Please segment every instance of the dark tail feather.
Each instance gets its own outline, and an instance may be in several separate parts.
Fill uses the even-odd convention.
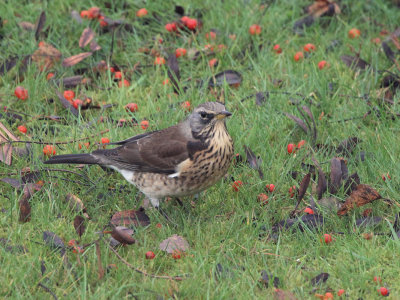
[[[98,159],[90,154],[69,154],[65,155],[61,155],[53,156],[48,160],[43,163],[47,164],[96,164],[98,163]]]

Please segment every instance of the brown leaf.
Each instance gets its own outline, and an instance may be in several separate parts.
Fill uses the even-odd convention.
[[[85,220],[82,216],[78,215],[74,218],[73,226],[74,225],[75,230],[79,237],[81,237],[84,233],[86,228],[85,227]]]
[[[2,75],[6,73],[14,67],[17,63],[19,59],[19,57],[17,56],[11,56],[8,58],[1,64],[0,69],[0,75]]]
[[[189,247],[189,245],[187,241],[182,237],[175,234],[161,242],[159,246],[160,249],[167,252],[167,253],[171,254],[175,251],[182,251],[182,252],[186,251]]]
[[[112,217],[110,222],[114,225],[116,226],[120,225],[127,226],[132,225],[132,224],[136,226],[146,226],[150,225],[150,220],[148,216],[146,215],[145,211],[142,207],[138,210],[130,210],[122,211],[115,213]]]
[[[11,165],[12,161],[12,157],[13,147],[11,143],[6,143],[11,140],[14,141],[18,141],[19,139],[15,136],[14,136],[12,132],[8,130],[8,128],[0,122],[0,161],[3,162],[8,165]]]
[[[76,196],[72,194],[67,194],[65,198],[65,200],[68,204],[71,209],[78,213],[82,212],[84,216],[88,219],[90,219],[86,211],[86,207],[84,205],[82,200]]]
[[[62,80],[57,81],[57,84],[61,84],[66,88],[71,88],[75,87],[80,84],[83,83],[83,76],[79,75],[75,75],[77,76],[66,77],[61,79]]]
[[[317,197],[319,201],[327,190],[327,182],[326,177],[324,173],[320,167],[319,167],[318,174],[318,178],[317,193]]]
[[[92,52],[84,52],[64,59],[62,63],[63,68],[64,67],[68,67],[73,66],[80,62],[84,59],[92,55]]]
[[[336,211],[340,208],[341,202],[337,197],[333,196],[328,196],[330,197],[323,198],[318,201],[318,205],[330,211]]]
[[[305,175],[300,184],[299,191],[297,196],[298,200],[299,203],[303,198],[309,185],[311,177],[311,173],[309,173]]]
[[[35,25],[29,22],[21,21],[23,22],[19,22],[18,25],[23,29],[29,31],[31,31],[35,29]]]
[[[344,185],[344,190],[346,194],[346,195],[350,195],[357,187],[360,183],[360,179],[357,173],[357,172],[350,175],[350,176],[346,181]]]
[[[39,17],[37,22],[35,34],[35,38],[38,42],[39,39],[39,36],[41,32],[42,31],[46,21],[46,13],[43,11],[42,11]]]
[[[19,221],[23,223],[30,221],[31,217],[31,208],[30,204],[28,200],[31,197],[27,197],[26,198],[25,193],[19,201],[19,210],[20,208],[19,215]]]
[[[274,299],[279,300],[297,300],[297,299],[294,294],[288,291],[286,291],[279,289],[275,289],[274,292]]]
[[[135,243],[135,239],[132,236],[134,232],[133,229],[127,228],[123,226],[113,226],[112,233],[111,231],[111,236],[116,240],[122,244],[129,244],[127,245],[133,244]]]
[[[259,158],[254,154],[250,148],[245,145],[244,144],[245,154],[246,152],[247,161],[251,168],[252,168],[258,171],[259,175],[259,176],[262,180],[264,176],[262,171],[261,170],[260,166],[261,164],[261,159]]]
[[[78,117],[79,113],[79,111],[75,108],[73,106],[67,99],[65,99],[63,95],[57,91],[56,92],[56,93],[63,106],[69,110],[74,116]]]
[[[350,68],[351,68],[354,70],[358,69],[363,70],[367,69],[371,65],[364,60],[358,57],[346,55],[342,55],[344,56],[341,56],[341,60]]]
[[[365,184],[359,184],[357,187],[350,195],[342,205],[340,209],[339,209],[337,213],[340,217],[341,216],[345,215],[356,206],[359,207],[365,205],[374,201],[382,198],[380,194],[375,190],[371,187]]]
[[[346,139],[342,141],[341,141],[336,150],[336,154],[339,155],[344,155],[349,156],[353,151],[356,145],[362,141],[359,138],[355,137],[350,137]]]
[[[324,283],[328,280],[329,276],[330,276],[329,273],[320,273],[320,274],[310,280],[310,281],[312,285],[313,286],[314,286]]]
[[[101,254],[99,240],[96,240],[95,242],[96,252],[98,268],[98,278],[101,279],[104,277],[105,271],[102,265]]]
[[[96,41],[91,41],[90,46],[90,50],[93,52],[98,51],[102,49],[101,46],[100,47]]]
[[[168,71],[168,76],[171,81],[172,84],[174,89],[174,92],[179,93],[180,71],[179,64],[175,54],[173,53],[171,53],[168,57],[167,61]]]
[[[242,75],[238,72],[234,70],[227,70],[217,74],[211,78],[210,79],[208,85],[209,87],[222,86],[226,80],[227,85],[232,85],[237,86],[241,84],[242,80]]]
[[[331,194],[335,194],[338,190],[340,188],[342,176],[341,162],[337,157],[336,159],[335,157],[331,159],[331,165],[330,182],[329,191]]]
[[[93,39],[95,35],[94,31],[88,27],[84,29],[81,35],[79,42],[79,47],[83,48],[90,43]]]
[[[390,61],[395,62],[395,55],[391,48],[390,47],[386,42],[382,42],[382,48],[386,56]]]
[[[75,10],[72,10],[71,13],[72,20],[73,18],[77,23],[82,24],[83,21],[81,17],[79,12]]]
[[[40,70],[51,69],[54,65],[54,63],[59,61],[61,57],[61,52],[51,45],[47,43],[43,42],[43,45],[38,48],[33,54],[32,57],[32,61],[34,61],[38,66]]]
[[[289,118],[296,122],[303,130],[305,133],[309,133],[307,132],[309,131],[304,121],[297,117],[293,115],[289,114],[285,112],[283,113]]]

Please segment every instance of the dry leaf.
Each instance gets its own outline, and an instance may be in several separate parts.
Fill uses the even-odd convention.
[[[167,252],[167,253],[171,254],[175,251],[182,251],[182,252],[186,251],[189,247],[189,245],[187,241],[182,237],[175,234],[161,242],[159,246],[160,249]]]
[[[23,223],[30,221],[31,217],[31,207],[27,197],[26,198],[24,194],[21,199],[19,201],[19,221]]]
[[[320,273],[320,274],[310,280],[310,281],[312,285],[313,286],[314,286],[324,283],[328,280],[329,276],[330,276],[329,273]]]
[[[139,210],[130,210],[122,211],[115,213],[112,217],[110,222],[114,225],[116,226],[120,225],[127,226],[132,225],[132,224],[136,226],[146,226],[150,225],[150,220],[148,216],[146,214],[144,209],[140,208]]]
[[[279,300],[297,300],[297,299],[294,294],[288,291],[286,291],[279,289],[275,289],[274,292],[274,299]]]
[[[45,42],[43,42],[43,46],[42,44],[34,53],[33,52],[32,59],[37,65],[40,70],[51,69],[54,65],[54,63],[59,61],[61,57],[61,52],[51,45]]]
[[[79,42],[79,47],[83,48],[84,47],[90,43],[93,39],[95,35],[95,34],[92,29],[91,29],[87,27],[87,28],[84,29],[81,35]]]
[[[64,67],[68,67],[73,66],[80,62],[84,59],[92,55],[92,52],[84,52],[64,59],[62,63],[63,68]]]
[[[296,122],[303,130],[305,133],[309,133],[307,132],[309,131],[304,121],[297,117],[293,115],[289,114],[285,112],[283,113],[289,118]]]
[[[227,84],[231,86],[238,86],[241,84],[242,80],[242,75],[238,72],[234,70],[227,70],[217,74],[211,78],[210,79],[208,85],[210,87],[221,86],[224,84],[225,80]]]
[[[364,70],[371,66],[371,65],[364,60],[360,58],[355,56],[343,55],[342,57],[341,55],[341,60],[350,68],[351,68],[354,70],[361,69],[359,70]]]
[[[43,234],[43,239],[46,244],[52,248],[56,249],[60,251],[61,256],[64,256],[66,251],[66,248],[64,243],[61,238],[54,233],[50,231],[44,231]]]
[[[0,161],[1,161],[8,165],[11,165],[12,161],[12,157],[13,147],[11,143],[6,143],[10,141],[18,141],[19,139],[11,133],[12,132],[7,129],[7,127],[0,122]]]
[[[35,34],[35,38],[38,42],[39,39],[39,36],[41,32],[42,31],[46,21],[46,13],[43,11],[42,11],[39,17],[37,22]]]
[[[29,31],[31,31],[35,29],[35,25],[29,22],[21,21],[23,22],[19,22],[18,25],[23,29]]]
[[[338,190],[339,189],[341,184],[342,174],[341,161],[337,158],[332,158],[331,160],[331,164],[330,183],[329,191],[331,194],[335,194]]]
[[[86,228],[84,223],[85,221],[85,219],[81,216],[77,215],[74,219],[73,225],[74,225],[75,230],[79,237],[81,237],[84,233]]]
[[[76,196],[72,194],[67,194],[65,198],[65,201],[68,203],[69,207],[73,209],[74,211],[78,213],[82,212],[85,218],[90,219],[86,211],[86,207],[84,205],[82,200]]]
[[[371,187],[365,184],[359,184],[342,205],[340,209],[339,209],[337,213],[340,217],[341,216],[345,215],[356,206],[359,207],[372,202],[374,201],[382,198],[380,194],[375,190]]]
[[[172,84],[174,89],[174,92],[179,93],[180,89],[179,90],[180,74],[180,70],[178,61],[175,54],[173,53],[169,55],[167,60],[168,72],[168,76],[171,81]]]
[[[299,191],[297,196],[298,200],[299,203],[303,198],[309,185],[311,177],[311,173],[309,173],[305,175],[300,184]]]
[[[128,244],[128,245],[136,243],[135,242],[135,240],[132,236],[134,232],[134,230],[123,226],[113,226],[112,233],[111,231],[111,236],[116,240],[122,244]]]
[[[96,41],[91,41],[90,46],[90,50],[94,52],[97,51],[101,50],[102,49],[101,46],[100,47]]]
[[[256,156],[252,151],[250,148],[245,145],[244,144],[245,154],[246,152],[247,161],[250,167],[258,171],[259,175],[259,176],[262,180],[264,176],[262,171],[261,170],[260,166],[261,164],[261,159]]]

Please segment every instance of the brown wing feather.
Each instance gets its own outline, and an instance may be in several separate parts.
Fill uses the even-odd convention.
[[[161,173],[171,174],[175,172],[175,167],[180,163],[190,157],[187,144],[190,140],[180,133],[178,126],[174,126],[164,130],[156,131],[138,139],[130,139],[124,144],[114,149],[106,150],[98,150],[93,152],[93,155],[100,158],[103,164],[108,165],[114,165],[119,168],[135,171]]]

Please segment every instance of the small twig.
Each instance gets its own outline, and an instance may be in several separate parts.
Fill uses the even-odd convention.
[[[53,291],[52,291],[46,286],[41,283],[38,283],[38,286],[42,288],[47,292],[56,300],[58,300],[58,298]]]
[[[109,244],[105,242],[105,243],[108,247],[117,257],[122,262],[131,269],[145,276],[152,277],[150,278],[167,279],[171,280],[182,281],[184,278],[189,276],[186,274],[182,276],[176,276],[160,275],[150,274],[146,272],[135,267],[129,263],[123,258],[122,258],[116,250],[112,248]]]

